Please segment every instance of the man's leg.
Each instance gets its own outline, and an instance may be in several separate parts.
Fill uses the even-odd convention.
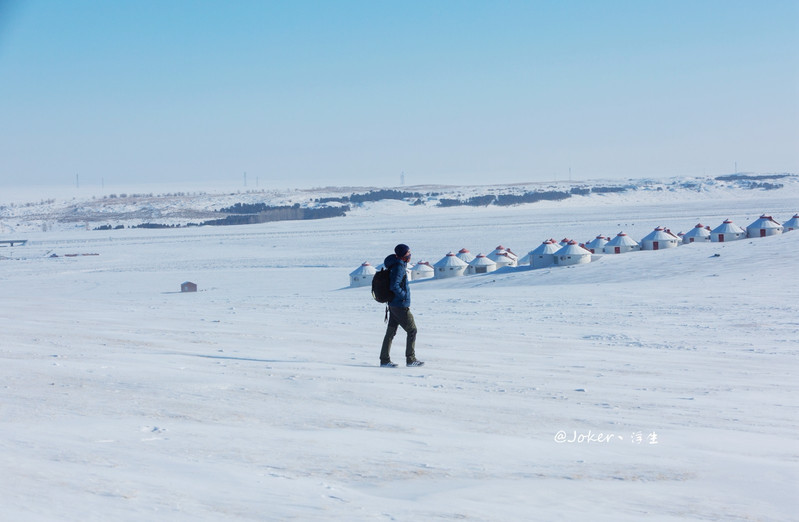
[[[414,318],[409,308],[399,308],[397,311],[397,322],[405,331],[407,335],[406,342],[406,349],[405,354],[406,358],[406,362],[411,362],[416,360],[415,353],[415,342],[417,333],[417,329]]]
[[[390,362],[390,350],[394,336],[396,335],[398,324],[392,307],[390,307],[390,316],[385,335],[383,341],[380,356],[381,365]]]

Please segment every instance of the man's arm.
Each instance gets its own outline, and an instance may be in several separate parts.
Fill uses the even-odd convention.
[[[391,268],[390,279],[390,289],[395,295],[395,299],[406,299],[406,291],[402,287],[402,281],[406,274],[402,263],[399,263]]]

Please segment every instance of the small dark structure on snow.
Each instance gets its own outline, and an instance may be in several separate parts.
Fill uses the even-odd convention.
[[[183,282],[181,285],[181,292],[196,292],[197,290],[197,286],[195,283],[186,281],[188,282]]]

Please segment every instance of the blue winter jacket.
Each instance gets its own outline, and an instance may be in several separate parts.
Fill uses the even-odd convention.
[[[396,256],[392,254],[384,259],[384,266],[389,272],[389,289],[393,292],[395,297],[388,303],[391,306],[409,308],[411,303],[410,287],[407,282],[407,263]]]

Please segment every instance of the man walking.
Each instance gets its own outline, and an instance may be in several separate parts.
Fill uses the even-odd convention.
[[[388,325],[382,345],[380,357],[381,367],[394,367],[398,366],[390,360],[390,349],[399,325],[405,330],[407,336],[405,354],[407,367],[423,366],[423,362],[417,360],[415,354],[415,342],[417,331],[413,316],[410,311],[411,296],[409,286],[407,282],[407,264],[410,260],[411,254],[410,248],[404,244],[399,244],[394,248],[395,253],[385,258],[384,266],[389,272],[389,287],[395,297],[388,302],[389,314]]]

